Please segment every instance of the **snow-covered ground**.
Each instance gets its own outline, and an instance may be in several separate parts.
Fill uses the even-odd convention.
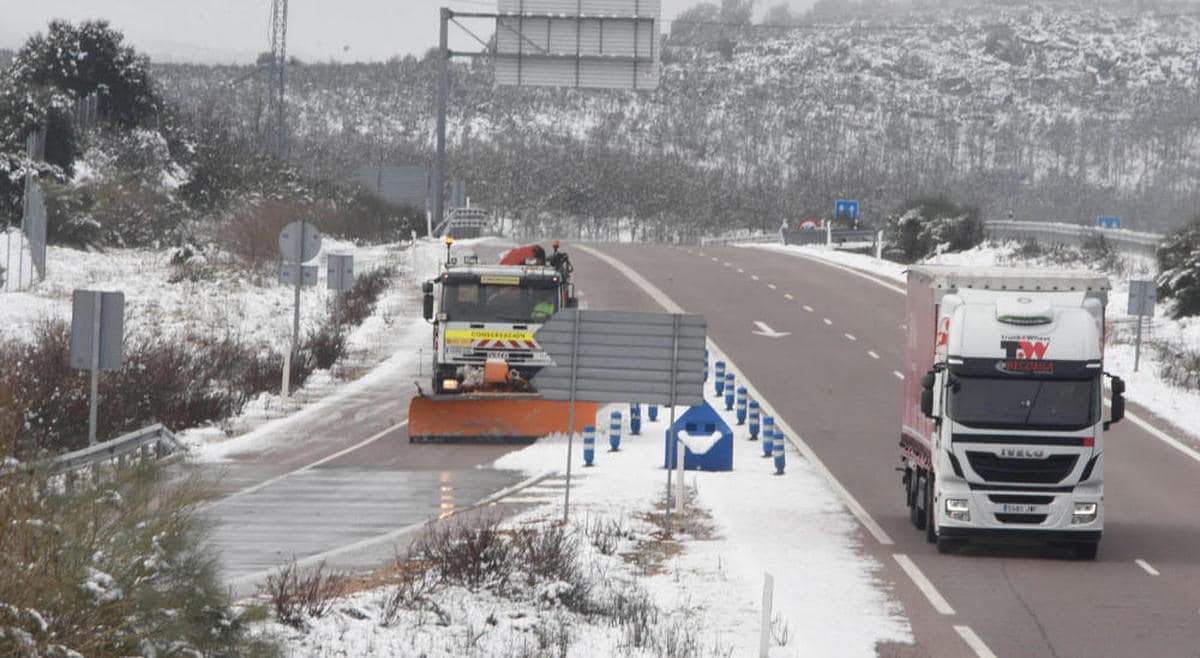
[[[1108,272],[1112,285],[1107,312],[1106,370],[1125,379],[1128,399],[1171,423],[1195,443],[1200,443],[1200,391],[1185,389],[1165,381],[1161,378],[1162,358],[1150,341],[1158,341],[1190,347],[1194,350],[1200,346],[1200,318],[1173,320],[1168,315],[1169,305],[1157,303],[1153,321],[1145,325],[1138,372],[1134,372],[1136,319],[1126,313],[1130,279],[1153,279],[1158,272],[1152,259],[1124,256],[1126,271],[1118,273]],[[862,271],[899,284],[904,283],[906,266],[860,254],[828,249],[824,247],[748,243],[741,246],[787,253],[798,253]],[[982,266],[1012,266],[1078,268],[1082,265],[1060,265],[1044,259],[1022,259],[1016,253],[1017,245],[1010,243],[989,243],[964,252],[938,254],[924,262],[931,264]]]
[[[628,436],[628,406],[601,407],[597,425],[605,429],[610,409],[621,410],[626,424],[620,452],[608,452],[607,432],[598,433],[595,467],[582,467],[580,441],[576,439],[571,494],[571,527],[580,539],[586,565],[603,587],[645,592],[661,613],[656,635],[686,634],[699,656],[754,655],[759,650],[764,573],[774,576],[774,634],[772,656],[874,656],[878,642],[912,642],[910,627],[877,575],[881,565],[861,552],[859,527],[823,477],[788,446],[786,474],[775,476],[772,460],[762,458],[761,443],[749,441],[748,429],[716,403],[734,431],[733,472],[687,472],[686,481],[700,514],[688,513],[684,532],[664,541],[651,514],[660,514],[666,476],[662,463],[668,411],[661,408],[657,422],[650,422],[644,407],[642,435]],[[569,656],[663,655],[661,649],[632,646],[626,631],[601,617],[586,617],[564,610],[551,595],[538,603],[452,588],[438,595],[437,602],[450,618],[449,626],[429,625],[427,612],[406,614],[386,625],[381,623],[392,586],[349,595],[324,618],[309,619],[305,631],[271,626],[284,637],[291,655],[320,656],[385,655],[410,656],[537,655],[537,632],[548,627],[566,629]],[[500,459],[495,466],[534,474],[550,470],[565,472],[567,441],[558,435]],[[540,503],[504,524],[512,529],[552,523],[562,516],[562,489],[537,487],[515,495]],[[589,529],[616,523],[624,534],[614,554],[604,554],[588,541]],[[660,569],[645,570],[639,558],[656,552],[664,555]],[[462,638],[477,635],[469,650]]]

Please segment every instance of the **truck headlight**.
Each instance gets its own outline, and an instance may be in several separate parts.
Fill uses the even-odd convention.
[[[1098,504],[1094,502],[1076,502],[1073,506],[1072,524],[1088,524],[1093,522],[1097,519]]]
[[[967,499],[957,499],[947,498],[945,502],[946,515],[951,519],[966,522],[970,522],[970,514]]]
[[[442,387],[445,390],[457,390],[459,386],[458,380],[453,378],[447,378],[443,380]]]

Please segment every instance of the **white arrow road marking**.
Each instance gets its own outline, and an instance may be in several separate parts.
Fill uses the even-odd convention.
[[[754,321],[754,324],[758,327],[758,331],[752,332],[757,335],[760,335],[772,338],[776,338],[790,335],[790,332],[782,332],[776,331],[771,328],[763,321]]]

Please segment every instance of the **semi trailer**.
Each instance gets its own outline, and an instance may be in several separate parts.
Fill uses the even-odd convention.
[[[1124,382],[1104,371],[1105,308],[1110,287],[1106,277],[1083,272],[921,266],[907,272],[906,365],[900,451],[903,490],[911,521],[940,552],[951,552],[966,542],[1041,543],[1068,546],[1080,559],[1094,559],[1104,528],[1104,432],[1124,415]],[[1111,413],[1105,420],[1105,378],[1111,381]]]

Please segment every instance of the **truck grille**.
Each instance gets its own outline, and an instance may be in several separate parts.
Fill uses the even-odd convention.
[[[994,503],[1001,504],[1022,504],[1049,505],[1054,501],[1054,496],[1027,495],[993,494],[988,496],[989,500]]]
[[[1002,513],[996,513],[995,516],[998,521],[1002,523],[1023,524],[1039,524],[1045,521],[1048,515],[1042,514],[1024,514]]]
[[[1055,484],[1066,478],[1074,468],[1078,459],[1078,455],[1052,455],[1044,459],[1003,459],[991,453],[983,452],[967,451],[967,459],[972,469],[988,482]]]

